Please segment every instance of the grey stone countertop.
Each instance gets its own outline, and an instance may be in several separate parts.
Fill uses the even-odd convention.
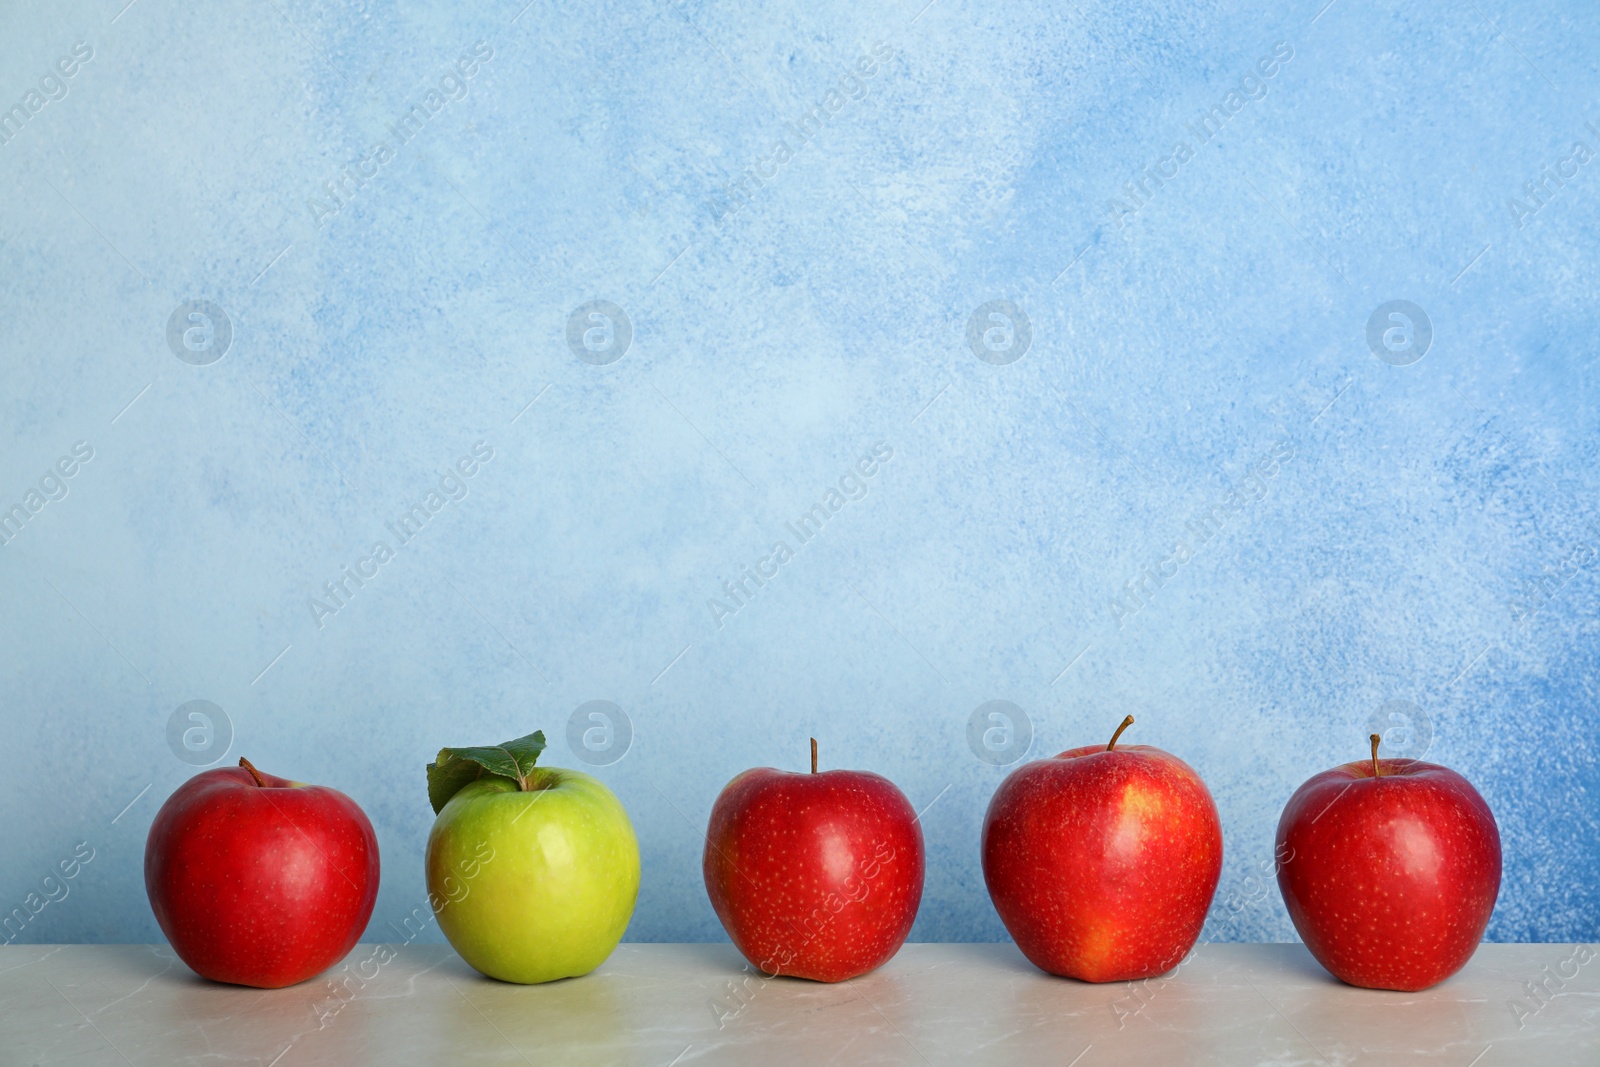
[[[1354,989],[1329,977],[1298,944],[1202,944],[1172,977],[1131,984],[1094,985],[1047,976],[1030,966],[1011,944],[910,944],[880,970],[837,986],[759,976],[726,944],[625,944],[593,975],[540,986],[512,986],[480,977],[444,945],[359,946],[341,966],[302,985],[269,991],[211,984],[193,975],[165,946],[8,946],[0,949],[0,1065],[251,1064],[267,1067],[386,1064],[670,1065],[713,1064],[997,1064],[1096,1067],[1108,1064],[1430,1065],[1480,1067],[1600,1064],[1600,962],[1591,946],[1484,944],[1464,971],[1432,990],[1411,994]]]

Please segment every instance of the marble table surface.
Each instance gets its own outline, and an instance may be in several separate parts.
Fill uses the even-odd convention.
[[[754,975],[726,944],[652,945],[622,945],[603,967],[588,977],[533,987],[506,985],[478,976],[445,945],[359,946],[339,969],[296,987],[266,991],[210,984],[188,972],[167,946],[8,946],[0,949],[0,1064],[254,1064],[263,1067],[387,1064],[668,1065],[713,1064],[998,1064],[1097,1067],[1107,1064],[1437,1065],[1462,1066],[1600,1064],[1600,960],[1569,945],[1484,945],[1464,971],[1437,988],[1413,995],[1348,988],[1328,977],[1299,945],[1201,945],[1173,977],[1140,983],[1098,986],[1046,976],[1032,968],[1011,945],[908,944],[888,965],[862,978],[833,986]]]

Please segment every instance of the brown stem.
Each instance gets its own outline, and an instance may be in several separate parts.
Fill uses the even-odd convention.
[[[257,770],[250,762],[247,758],[241,756],[239,760],[239,766],[247,770],[254,780],[256,786],[265,788],[266,784]]]
[[[1374,733],[1370,735],[1372,768],[1374,778],[1380,776],[1380,772],[1378,758],[1378,750],[1381,738],[1379,734]]]
[[[1128,714],[1116,730],[1106,748],[1107,752],[1113,751],[1116,743],[1125,729],[1135,722],[1134,716]]]
[[[810,738],[811,773],[816,774],[818,770],[818,745],[815,738]]]

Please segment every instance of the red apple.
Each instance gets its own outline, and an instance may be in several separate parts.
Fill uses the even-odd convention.
[[[260,773],[242,757],[239,768],[220,768],[194,775],[169,797],[153,821],[145,850],[145,885],[157,921],[179,957],[197,973],[214,981],[276,989],[306,980],[340,960],[354,947],[371,916],[379,884],[379,855],[374,831],[361,809],[342,792]]]
[[[1212,797],[1195,771],[1175,756],[1150,746],[1115,747],[1118,737],[1135,720],[1127,715],[1107,746],[1085,746],[1027,764],[1008,775],[989,803],[982,835],[982,862],[986,884],[1000,918],[1026,958],[1049,973],[1095,982],[1129,981],[1163,974],[1179,964],[1198,939],[1220,876],[1223,848],[1220,820]]]
[[[1412,759],[1377,759],[1378,735],[1371,735],[1372,759],[1346,764],[1313,776],[1291,796],[1277,828],[1278,882],[1290,917],[1312,955],[1337,978],[1360,987],[1415,991],[1439,983],[1463,967],[1481,941],[1496,899],[1502,870],[1498,827],[1486,802],[1463,776],[1445,767]]]
[[[849,979],[880,966],[896,953],[911,930],[921,898],[924,876],[924,846],[917,815],[903,793],[887,779],[871,772],[838,770],[816,773],[816,743],[813,739],[810,775],[757,767],[730,780],[712,807],[703,860],[704,879],[711,904],[736,947],[759,971],[831,982]]]

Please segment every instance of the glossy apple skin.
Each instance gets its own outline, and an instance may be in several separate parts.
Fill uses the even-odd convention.
[[[371,824],[355,802],[336,789],[299,783],[262,773],[265,787],[257,786],[245,768],[212,769],[193,776],[169,797],[151,824],[145,851],[145,884],[155,918],[180,959],[198,974],[215,981],[262,988],[278,988],[306,981],[339,961],[356,945],[373,911],[380,878],[379,848]]]
[[[1336,977],[1354,986],[1405,991],[1423,990],[1444,980],[1464,966],[1481,941],[1497,897],[1501,873],[1500,839],[1494,815],[1478,792],[1457,771],[1417,760],[1383,759],[1376,778],[1370,760],[1347,764],[1315,775],[1294,793],[1283,812],[1277,829],[1278,881],[1290,917],[1311,954]]]
[[[737,775],[713,804],[703,858],[703,873],[710,902],[735,946],[760,972],[829,982],[843,981],[879,967],[897,952],[912,928],[921,899],[925,869],[924,844],[916,813],[903,793],[890,780],[871,772],[840,770],[801,774],[760,767]]]
[[[456,793],[440,811],[428,838],[425,867],[429,899],[446,938],[467,963],[486,975],[507,982],[531,984],[587,974],[606,960],[621,940],[633,913],[640,883],[640,858],[635,834],[623,804],[603,783],[581,772],[553,767],[534,771],[539,790],[519,791],[513,780],[495,777],[476,780]]]
[[[1197,941],[1220,878],[1223,850],[1220,821],[1213,799],[1196,772],[1178,758],[1152,746],[1119,746],[1112,752],[1098,745],[1071,749],[1052,758],[1027,763],[1007,777],[989,803],[982,834],[982,863],[986,884],[999,916],[1025,957],[1048,973],[1094,982],[1129,981],[1163,974],[1179,964]]]

